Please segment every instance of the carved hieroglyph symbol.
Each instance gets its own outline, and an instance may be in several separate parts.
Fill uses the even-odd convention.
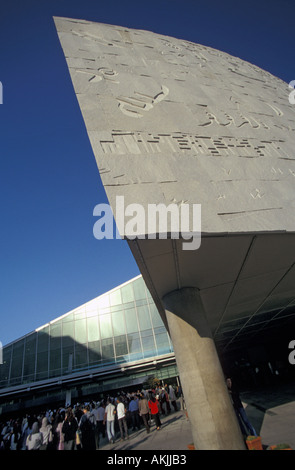
[[[116,78],[118,74],[115,70],[105,67],[100,67],[102,68],[97,69],[97,71],[93,71],[83,70],[77,69],[77,72],[85,74],[89,76],[89,77],[88,81],[92,83],[100,82],[103,78],[110,81],[114,83],[118,83],[120,82],[116,80]]]
[[[168,94],[169,90],[166,86],[162,86],[160,92],[154,96],[153,96],[139,92],[134,92],[135,97],[118,97],[117,99],[119,102],[119,107],[123,113],[127,115],[132,117],[139,118],[143,117],[144,113],[151,110],[154,106],[165,98]]]
[[[258,189],[255,189],[255,192],[252,193],[251,191],[250,195],[251,195],[253,199],[255,199],[259,198],[259,199],[263,198],[265,194],[260,192],[262,191]]]

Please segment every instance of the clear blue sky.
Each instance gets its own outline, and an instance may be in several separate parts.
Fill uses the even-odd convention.
[[[107,201],[52,18],[57,15],[147,30],[206,45],[222,50],[259,66],[288,82],[295,79],[294,35],[295,27],[295,0],[202,1],[198,0],[63,0],[1,0],[0,13],[0,80],[3,85],[3,102],[0,106],[0,189],[1,193],[0,340],[4,345],[32,331],[38,327],[137,275],[139,271],[126,242],[119,240],[97,241],[93,235],[93,209],[96,204]]]

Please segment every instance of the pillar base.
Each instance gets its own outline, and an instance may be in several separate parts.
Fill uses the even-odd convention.
[[[172,292],[163,298],[170,335],[172,341],[188,414],[192,427],[195,450],[245,450],[246,448],[227,389],[224,376],[203,308],[198,289],[194,288],[185,288]]]

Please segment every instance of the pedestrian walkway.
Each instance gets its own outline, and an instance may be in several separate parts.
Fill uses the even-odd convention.
[[[295,450],[295,382],[293,383],[272,385],[252,391],[245,392],[241,394],[241,398],[248,416],[258,435],[261,436],[263,448],[266,448],[271,445],[282,443],[288,443],[291,448]]]
[[[187,446],[193,442],[190,423],[184,411],[172,411],[169,415],[160,417],[162,425],[161,429],[158,431],[152,420],[151,432],[147,434],[146,430],[143,426],[139,431],[131,432],[128,440],[122,441],[118,437],[114,444],[109,444],[107,438],[100,440],[100,450],[114,451],[147,450],[188,450]]]
[[[295,451],[295,383],[283,385],[274,385],[241,393],[241,398],[245,407],[246,412],[258,435],[261,436],[264,450],[271,445],[283,443],[288,443]],[[189,446],[193,441],[190,422],[184,411],[171,412],[168,416],[161,416],[162,428],[158,431],[153,423],[151,431],[148,435],[144,427],[138,431],[130,433],[129,439],[125,441],[116,440],[114,444],[109,444],[107,438],[100,440],[100,450],[113,451],[130,451],[134,450],[138,451],[152,450],[159,451],[164,450],[187,451]]]

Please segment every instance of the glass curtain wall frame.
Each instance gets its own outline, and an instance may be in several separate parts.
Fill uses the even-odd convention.
[[[137,361],[173,352],[171,341],[151,296],[141,276],[138,277],[92,300],[18,340],[3,348],[3,363],[0,368],[0,388],[29,383],[66,375],[76,372],[106,367],[111,364],[120,364],[128,362]]]

